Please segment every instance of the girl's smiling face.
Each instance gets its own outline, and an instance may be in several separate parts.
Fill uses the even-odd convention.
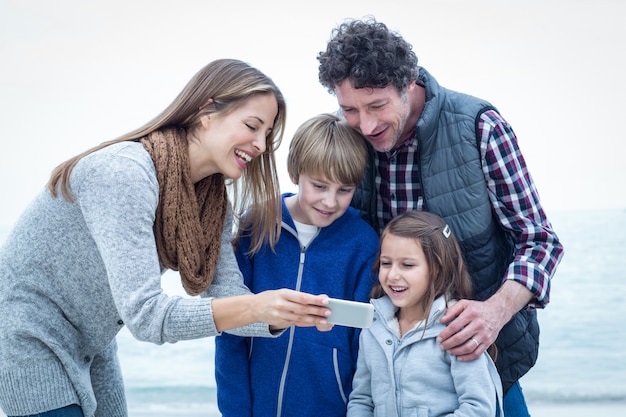
[[[190,153],[191,175],[194,183],[212,174],[223,173],[227,178],[236,179],[240,177],[250,161],[264,152],[267,146],[267,137],[272,131],[274,122],[278,112],[278,105],[274,94],[254,94],[244,104],[223,115],[218,113],[202,116],[200,125],[190,142]]]
[[[402,316],[415,320],[424,318],[425,314],[421,301],[430,285],[430,269],[421,245],[416,239],[397,236],[392,234],[386,234],[381,243],[379,274],[380,284],[395,306],[400,308]]]

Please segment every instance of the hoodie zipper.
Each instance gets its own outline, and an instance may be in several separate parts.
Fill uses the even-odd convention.
[[[287,373],[288,373],[290,359],[293,345],[293,341],[295,334],[295,326],[291,326],[289,330],[289,338],[288,347],[280,382],[279,388],[276,417],[281,417],[282,413],[283,399]],[[299,263],[297,280],[295,290],[300,291],[307,247],[300,245]],[[296,230],[295,230],[283,221],[283,227],[291,233],[297,239],[298,239]],[[319,233],[319,229],[308,244],[310,245]]]

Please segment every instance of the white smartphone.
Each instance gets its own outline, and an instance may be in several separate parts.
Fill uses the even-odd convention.
[[[341,299],[329,298],[328,308],[331,309],[332,313],[327,319],[329,323],[351,327],[364,328],[369,328],[373,322],[374,308],[372,304],[368,303],[345,300]]]

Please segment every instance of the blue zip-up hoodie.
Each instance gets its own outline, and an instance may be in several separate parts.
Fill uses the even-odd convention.
[[[218,404],[223,417],[244,416],[311,416],[320,417],[345,416],[357,360],[359,329],[335,325],[331,331],[321,332],[314,327],[291,327],[278,338],[247,338],[224,334],[216,338],[215,362]],[[330,297],[367,302],[375,275],[372,268],[378,249],[378,236],[353,207],[330,225],[320,229],[307,248],[301,247],[293,221],[284,203],[284,198],[294,194],[283,194],[283,211],[282,232],[274,253],[267,245],[251,258],[246,256],[250,243],[248,238],[241,239],[236,250],[237,258],[246,283],[254,294],[268,289],[288,288],[315,294],[325,293]]]

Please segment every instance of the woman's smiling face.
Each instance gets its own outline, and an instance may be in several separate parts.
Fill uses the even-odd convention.
[[[277,100],[272,93],[252,95],[244,104],[227,113],[206,115],[201,117],[200,127],[194,136],[195,140],[190,140],[190,159],[192,180],[196,182],[212,174],[221,173],[227,178],[236,179],[240,177],[250,161],[264,152],[267,146],[267,136],[271,133],[278,110]]]

